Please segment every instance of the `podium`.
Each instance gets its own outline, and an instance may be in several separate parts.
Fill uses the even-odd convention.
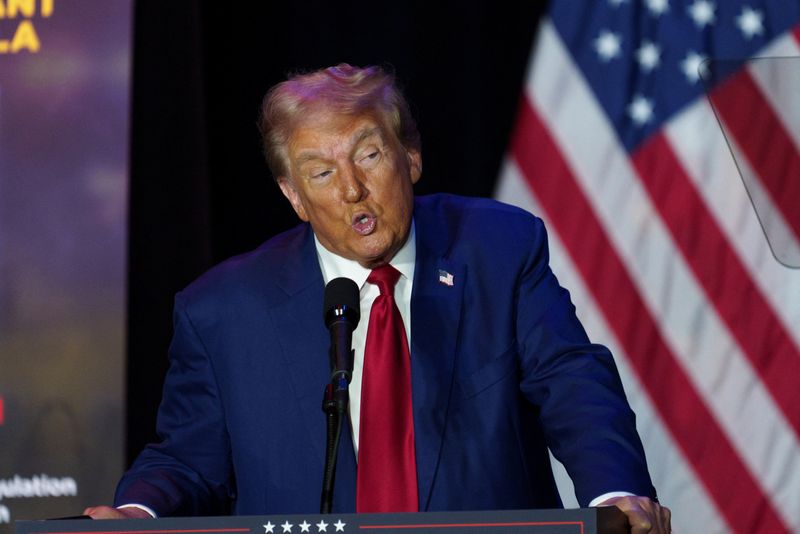
[[[153,520],[94,520],[85,519],[71,520],[16,521],[15,534],[278,534],[400,534],[514,533],[551,534],[620,534],[629,532],[626,517],[617,507],[579,509],[447,512],[434,512],[391,514],[311,514],[289,515],[167,518]]]

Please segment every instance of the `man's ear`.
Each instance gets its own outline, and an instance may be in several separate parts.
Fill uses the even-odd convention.
[[[291,179],[282,176],[277,179],[278,184],[282,192],[289,202],[300,219],[305,222],[308,222],[308,218],[301,198],[296,188]]]
[[[418,182],[421,176],[422,170],[422,165],[421,154],[419,150],[413,149],[406,150],[410,168],[410,176],[412,184],[414,184]]]

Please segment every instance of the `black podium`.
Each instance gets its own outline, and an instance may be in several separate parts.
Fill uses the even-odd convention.
[[[167,518],[152,520],[108,520],[94,521],[86,519],[72,520],[17,521],[15,525],[16,534],[304,534],[357,534],[383,534],[398,533],[417,534],[430,533],[441,534],[474,533],[478,534],[523,532],[537,534],[608,534],[629,533],[627,521],[623,513],[614,507],[580,509],[448,512],[433,512],[406,514],[314,514],[292,515]]]

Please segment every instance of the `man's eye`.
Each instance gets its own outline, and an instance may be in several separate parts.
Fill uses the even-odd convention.
[[[377,160],[381,152],[377,151],[373,151],[365,155],[362,159],[363,162],[371,162]]]
[[[324,178],[330,175],[333,172],[330,170],[326,170],[321,172],[313,174],[312,173],[312,178]]]

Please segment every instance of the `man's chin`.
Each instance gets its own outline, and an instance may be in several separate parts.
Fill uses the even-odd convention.
[[[370,257],[361,257],[356,260],[362,267],[369,269],[374,269],[389,262],[392,256],[387,254]]]
[[[400,247],[392,244],[387,246],[386,240],[374,234],[361,240],[358,249],[354,251],[354,259],[361,265],[366,268],[373,269],[389,262]]]
[[[397,251],[397,249],[390,249],[382,248],[384,249],[376,250],[362,251],[355,260],[362,266],[369,269],[373,269],[390,262],[392,258]]]

